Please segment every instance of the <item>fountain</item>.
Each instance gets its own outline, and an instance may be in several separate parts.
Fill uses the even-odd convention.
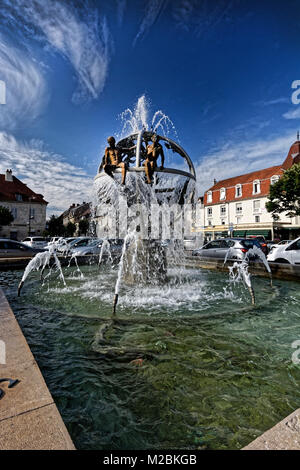
[[[167,263],[166,248],[162,242],[163,239],[173,240],[178,247],[184,236],[184,223],[186,227],[190,221],[188,210],[194,204],[196,174],[192,161],[183,148],[176,142],[165,135],[156,134],[157,129],[165,126],[174,128],[173,123],[160,110],[154,114],[150,131],[147,125],[147,113],[144,97],[141,97],[134,112],[127,110],[121,115],[124,121],[123,134],[128,128],[133,132],[117,142],[116,147],[126,151],[124,161],[127,168],[126,187],[121,186],[119,178],[122,168],[115,168],[113,174],[108,175],[105,171],[105,158],[101,162],[94,183],[94,224],[98,238],[110,239],[119,238],[124,239],[124,243],[115,290],[113,313],[115,314],[119,288],[122,279],[128,285],[163,284],[167,279]],[[146,168],[147,162],[147,152],[152,141],[157,141],[161,152],[162,165],[154,168],[152,184],[148,184]],[[165,159],[168,166],[163,166]]]
[[[93,207],[95,235],[103,240],[99,256],[94,263],[78,267],[76,257],[64,264],[64,283],[55,260],[56,249],[38,256],[30,262],[24,273],[3,274],[6,293],[25,333],[74,440],[78,449],[174,448],[239,448],[248,443],[266,427],[275,423],[292,406],[296,408],[298,401],[295,379],[300,380],[299,367],[286,368],[289,358],[289,345],[295,339],[299,309],[299,286],[277,282],[271,292],[268,281],[249,277],[247,260],[234,266],[229,277],[220,272],[183,267],[182,235],[195,197],[195,174],[192,162],[179,144],[166,132],[173,129],[168,119],[159,111],[148,127],[144,100],[140,99],[135,111],[127,111],[123,134],[118,137],[118,145],[131,150],[126,155],[128,170],[125,188],[120,185],[120,169],[113,173],[114,179],[105,173],[101,164],[95,178]],[[154,134],[158,135],[165,153],[165,167],[155,169],[152,185],[145,183],[145,149]],[[32,280],[24,289],[20,298],[16,296],[17,282],[22,287],[31,272]],[[36,268],[44,271],[49,266],[49,271],[41,287]],[[123,239],[122,250],[115,255],[115,239]],[[250,288],[255,291],[256,305],[248,300]],[[75,273],[71,268],[71,260],[78,269]]]

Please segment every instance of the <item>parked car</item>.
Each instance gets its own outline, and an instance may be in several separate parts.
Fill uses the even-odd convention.
[[[283,240],[275,242],[270,246],[269,247],[269,254],[273,248],[277,248],[279,246],[285,245],[291,242],[293,240]]]
[[[195,236],[191,236],[189,237],[185,237],[183,241],[184,249],[187,250],[193,250],[197,249],[200,245],[199,239]]]
[[[122,253],[123,246],[124,242],[124,239],[109,239],[110,246],[110,250],[111,254],[113,254],[117,255]]]
[[[246,238],[253,239],[255,239],[260,243],[262,251],[263,251],[266,256],[268,252],[268,248],[267,243],[264,236],[260,235],[250,235]]]
[[[23,243],[18,242],[13,240],[1,238],[0,241],[0,258],[27,257],[34,257],[37,253],[45,251],[44,249],[36,249],[29,246]]]
[[[68,243],[69,245],[69,249],[71,250],[75,248],[80,247],[87,246],[87,245],[91,240],[95,240],[95,238],[89,237],[77,237],[72,241]]]
[[[92,239],[84,246],[78,246],[71,249],[70,252],[71,254],[76,256],[91,255],[96,255],[100,254],[100,252],[103,240],[101,239]]]
[[[223,239],[214,240],[206,244],[201,248],[193,251],[192,254],[194,256],[198,256],[204,258],[226,259],[225,258],[229,248],[233,249],[230,256],[230,259],[243,259],[250,248],[254,246],[261,249],[261,245],[255,238],[251,239],[241,238],[227,238]]]
[[[278,244],[280,241],[280,239],[274,239],[276,240],[267,241],[267,245],[268,251],[269,253],[271,249],[274,245],[278,245]]]
[[[295,240],[291,241],[286,244],[282,244],[278,246],[273,248],[267,257],[267,261],[272,261],[278,263],[300,264],[300,237]]]
[[[21,242],[31,247],[32,248],[45,248],[47,245],[47,240],[43,237],[33,236],[31,237],[27,237]]]

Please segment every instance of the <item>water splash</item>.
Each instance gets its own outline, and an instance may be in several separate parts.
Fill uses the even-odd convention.
[[[153,115],[151,121],[149,117],[150,113],[150,104],[145,95],[139,97],[133,110],[128,108],[120,114],[120,119],[123,124],[120,136],[120,138],[127,136],[129,134],[137,133],[142,130],[152,130],[156,133],[159,129],[162,135],[166,137],[172,135],[173,135],[176,140],[179,140],[175,126],[172,120],[161,110],[157,110]]]
[[[267,260],[262,250],[255,245],[249,249],[242,260],[235,261],[232,266],[229,266],[229,272],[230,280],[236,283],[242,281],[249,291],[251,296],[252,304],[255,304],[255,299],[254,292],[251,281],[251,276],[248,271],[249,267],[249,263],[251,259],[257,259],[261,260],[270,276],[270,282],[272,288],[272,274],[271,269]],[[231,246],[227,251],[224,262],[224,266],[230,258],[230,257],[235,258],[235,251]]]
[[[132,232],[129,232],[125,237],[122,249],[122,253],[121,258],[119,263],[118,274],[115,286],[115,290],[113,306],[113,316],[115,316],[116,312],[116,308],[118,301],[119,293],[122,277],[124,266],[124,262],[126,251],[128,247],[133,240],[136,242],[136,234]],[[133,261],[133,266],[135,269],[135,264]]]
[[[112,265],[113,261],[113,259],[112,258],[110,244],[108,240],[103,240],[100,251],[99,255],[98,264],[99,268],[102,262],[103,255],[105,251],[108,253],[108,256]]]
[[[41,279],[43,279],[43,273],[47,266],[49,268],[51,273],[51,268],[50,263],[52,258],[54,259],[54,263],[58,272],[59,272],[59,276],[65,287],[66,284],[61,265],[56,253],[56,245],[52,244],[47,251],[38,253],[33,257],[26,267],[20,283],[18,287],[18,296],[20,296],[21,290],[27,278],[32,271],[37,271],[41,270]]]
[[[84,276],[82,272],[79,267],[76,253],[72,253],[69,261],[68,268],[71,266],[71,263],[73,259],[76,267],[76,270],[82,279],[83,277],[84,279]]]

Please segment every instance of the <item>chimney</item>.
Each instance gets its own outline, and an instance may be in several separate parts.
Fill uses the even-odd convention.
[[[217,181],[214,177],[214,185],[216,185]]]
[[[5,176],[5,181],[12,182],[13,182],[12,170],[10,169],[9,171],[7,168]]]

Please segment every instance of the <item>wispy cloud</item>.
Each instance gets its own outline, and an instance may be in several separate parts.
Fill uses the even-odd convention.
[[[300,106],[294,106],[294,108],[283,114],[283,117],[286,119],[299,119],[300,117]]]
[[[203,156],[200,162],[195,165],[197,176],[197,183],[199,194],[203,194],[207,189],[213,185],[214,178],[221,180],[280,164],[284,161],[291,145],[295,140],[295,135],[291,133],[284,136],[275,138],[270,140],[243,141],[238,143],[232,141]]]
[[[13,174],[19,178],[33,190],[38,193],[43,194],[45,199],[49,202],[48,209],[48,214],[57,214],[62,212],[73,203],[78,203],[91,200],[91,191],[93,179],[82,169],[66,162],[63,157],[45,150],[42,142],[32,141],[26,143],[17,141],[14,136],[0,131],[0,172],[3,173],[8,168],[13,169]]]
[[[1,106],[0,121],[0,128],[8,130],[11,130],[17,127],[21,127],[26,121],[26,125],[38,116],[46,103],[47,89],[45,79],[39,68],[31,59],[28,55],[26,50],[22,50],[17,48],[9,42],[0,34],[0,79],[5,81],[6,85],[6,104]]]
[[[137,44],[137,41],[147,34],[147,33],[157,20],[160,15],[168,4],[168,0],[147,0],[145,9],[145,13],[144,18],[140,25],[138,32],[134,40],[133,45]]]
[[[218,0],[218,2],[213,2],[210,0],[178,0],[173,3],[173,8],[172,15],[178,27],[187,31],[190,31],[194,33],[198,36],[211,31],[228,15],[234,4],[234,0],[229,1],[227,0]]]
[[[273,99],[269,100],[264,100],[254,103],[254,104],[259,106],[266,107],[275,105],[280,104],[286,104],[290,102],[290,99],[287,97],[281,97]]]
[[[13,22],[26,33],[30,27],[30,36],[43,41],[66,59],[72,66],[77,76],[79,85],[73,96],[74,103],[90,98],[96,99],[103,90],[107,77],[112,41],[105,17],[100,18],[97,9],[88,8],[84,2],[80,2],[77,8],[75,4],[52,0],[4,0],[7,8],[7,19]]]
[[[116,0],[117,6],[117,17],[119,25],[121,25],[123,22],[124,15],[125,13],[127,0]]]

